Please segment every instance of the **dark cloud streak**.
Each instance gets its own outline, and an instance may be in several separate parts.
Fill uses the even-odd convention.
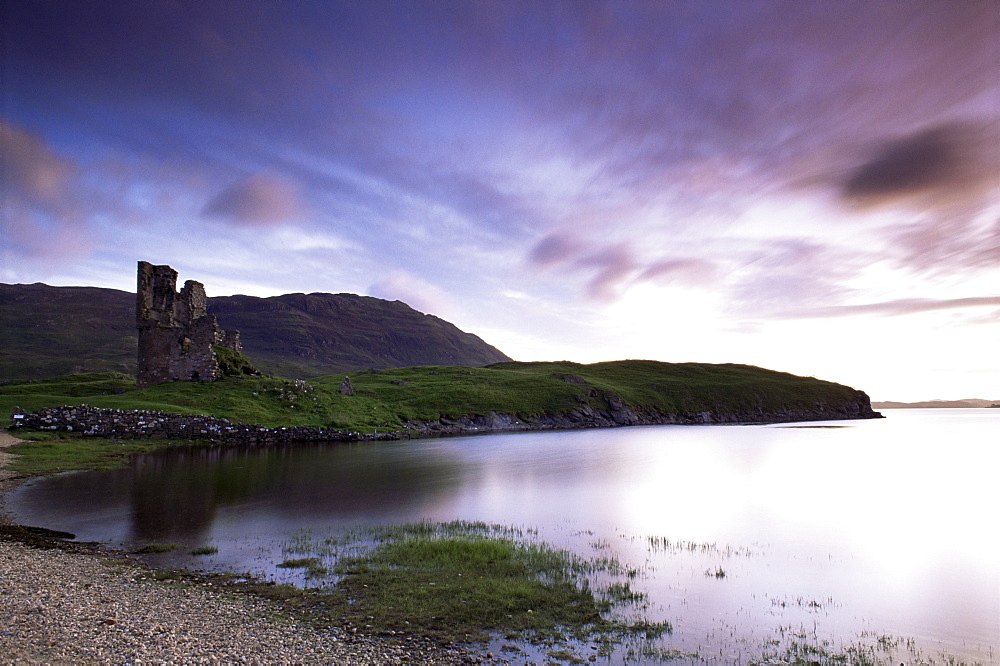
[[[849,172],[840,186],[840,195],[845,203],[863,210],[886,210],[908,214],[910,221],[893,225],[884,230],[890,241],[888,255],[900,266],[913,272],[948,272],[994,268],[1000,264],[1000,221],[986,228],[981,219],[992,207],[1000,205],[1000,121],[952,123],[925,128],[884,142],[866,159]]]
[[[930,205],[959,198],[980,198],[989,187],[997,182],[1000,168],[1000,133],[995,126],[966,123],[953,123],[927,128],[887,142],[868,160],[853,169],[843,184],[842,193],[845,199],[868,205],[879,205],[922,194],[934,194],[935,200],[921,200],[922,205]]]
[[[934,128],[892,143],[871,161],[860,166],[848,179],[844,185],[844,195],[849,198],[889,197],[900,194],[908,194],[955,181],[959,159],[948,128]]]

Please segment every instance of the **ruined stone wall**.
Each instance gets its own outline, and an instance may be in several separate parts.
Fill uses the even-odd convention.
[[[102,437],[126,439],[163,438],[182,440],[207,440],[236,445],[273,445],[306,442],[398,440],[399,435],[392,433],[368,433],[346,432],[311,426],[298,426],[271,428],[259,425],[234,423],[226,419],[200,415],[175,414],[157,411],[108,409],[79,405],[46,408],[30,413],[15,407],[12,411],[9,427],[12,431],[20,428],[71,432],[90,437]]]
[[[212,349],[212,345],[223,345],[240,353],[241,347],[238,331],[221,331],[214,315],[207,314],[207,297],[203,284],[192,280],[186,282],[178,294],[176,290],[177,273],[169,266],[155,266],[142,260],[138,264],[136,319],[138,339],[137,386],[141,388],[173,380],[212,381],[220,376],[219,366]]]

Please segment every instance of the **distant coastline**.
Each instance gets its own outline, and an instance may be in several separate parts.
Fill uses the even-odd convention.
[[[934,400],[915,402],[900,402],[890,401],[872,402],[872,409],[896,409],[919,408],[996,408],[1000,407],[1000,399],[993,400],[979,399],[963,399],[959,400]]]

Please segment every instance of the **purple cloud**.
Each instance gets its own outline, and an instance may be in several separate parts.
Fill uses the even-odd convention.
[[[558,232],[541,239],[528,254],[528,264],[546,269],[558,269],[567,274],[584,274],[588,275],[584,293],[591,300],[608,302],[617,299],[632,286],[645,282],[686,286],[706,286],[718,281],[718,269],[713,262],[703,258],[693,257],[679,258],[675,257],[653,260],[643,259],[625,242],[601,249],[596,249],[583,239],[572,237],[566,232]]]
[[[203,217],[218,218],[241,226],[266,226],[285,223],[294,220],[303,214],[305,208],[300,201],[296,188],[283,179],[268,174],[257,174],[230,186],[211,199],[203,208],[202,213]]]
[[[3,188],[5,197],[15,197],[32,205],[60,208],[77,173],[75,166],[69,161],[57,155],[40,137],[0,118],[0,154],[3,166]]]
[[[553,233],[538,241],[531,250],[528,257],[529,262],[540,267],[546,267],[569,260],[579,254],[582,248],[579,242],[565,233]]]
[[[5,242],[3,249],[3,263],[13,265],[15,259],[39,259],[47,262],[80,258],[88,253],[94,242],[86,230],[86,217],[79,201],[86,197],[80,186],[80,173],[75,163],[59,155],[37,135],[0,118],[0,164],[4,165],[0,185],[0,199],[2,206],[0,225]]]
[[[610,301],[619,297],[636,270],[636,261],[632,252],[626,245],[622,244],[602,250],[596,253],[581,258],[575,263],[578,267],[595,271],[595,273],[587,285],[586,294],[594,300],[603,301]]]

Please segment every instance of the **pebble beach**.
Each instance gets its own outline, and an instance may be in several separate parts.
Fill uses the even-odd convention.
[[[212,588],[211,583],[177,585],[155,579],[147,568],[122,554],[97,548],[68,548],[38,547],[0,536],[0,663],[7,664],[318,664],[456,664],[481,663],[485,660],[456,648],[443,647],[402,636],[392,640],[348,634],[337,628],[315,628],[284,613],[274,603],[261,598]],[[3,512],[2,499],[20,480],[6,468],[11,456],[3,451],[18,441],[4,431],[0,431],[0,521],[10,525],[10,517]]]

